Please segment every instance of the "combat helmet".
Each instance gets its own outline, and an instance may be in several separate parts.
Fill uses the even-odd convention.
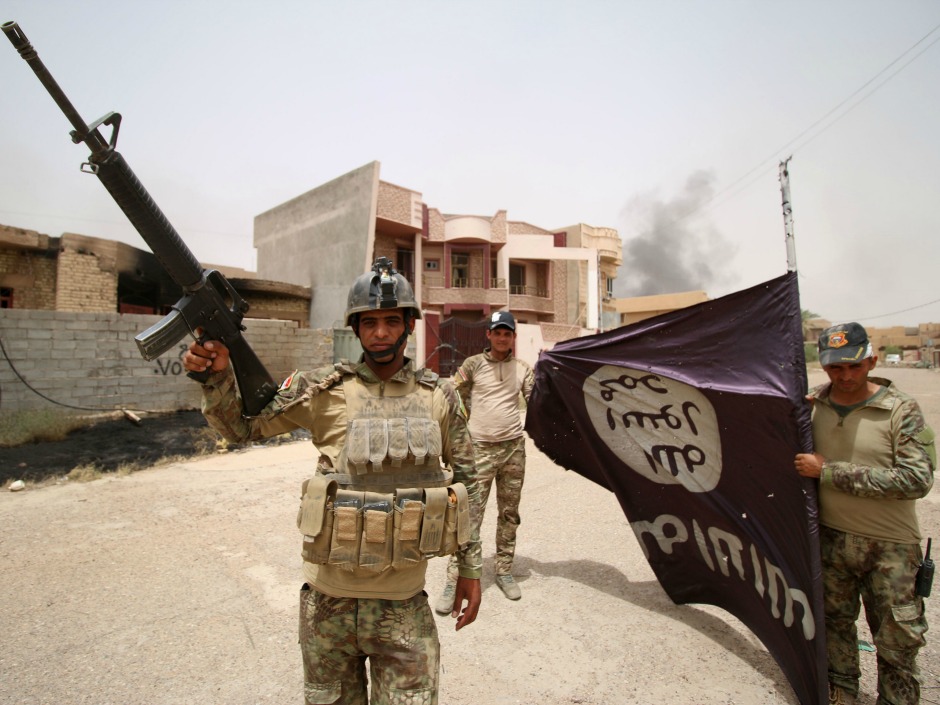
[[[358,277],[350,287],[345,315],[345,325],[355,327],[356,314],[370,310],[402,308],[410,312],[410,318],[421,319],[421,311],[415,299],[414,291],[406,278],[395,270],[391,261],[386,257],[379,257],[375,261],[370,271]]]

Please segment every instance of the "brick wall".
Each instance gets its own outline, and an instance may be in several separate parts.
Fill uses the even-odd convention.
[[[421,209],[416,207],[416,200],[420,205],[420,194],[386,182],[380,182],[377,201],[377,215],[381,218],[398,222],[420,229],[421,223]]]
[[[117,274],[113,261],[93,253],[85,253],[63,248],[59,254],[57,268],[56,309],[60,311],[117,311]]]
[[[429,233],[428,238],[430,242],[443,242],[445,239],[445,221],[443,216],[439,210],[435,208],[428,208]]]
[[[133,409],[144,411],[167,411],[198,408],[200,400],[199,385],[185,377],[179,358],[188,341],[153,361],[147,362],[140,355],[133,337],[159,320],[158,316],[105,313],[62,312],[12,309],[0,309],[0,335],[6,355],[0,359],[0,413],[48,407],[53,404],[32,391],[17,377],[10,364],[38,392],[60,404],[98,410]],[[333,362],[333,331],[303,328],[293,321],[246,319],[246,338],[277,382],[295,369],[313,369]]]
[[[394,266],[397,260],[397,245],[396,238],[392,236],[376,235],[374,243],[373,261],[381,257],[386,257],[391,260]]]
[[[43,310],[53,310],[55,306],[56,276],[56,259],[43,252],[18,249],[0,248],[0,285],[13,289],[14,306],[18,308],[31,308]]]

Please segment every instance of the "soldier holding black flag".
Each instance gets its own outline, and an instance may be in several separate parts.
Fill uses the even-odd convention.
[[[830,381],[811,392],[814,454],[797,454],[794,465],[801,476],[819,479],[820,541],[823,575],[830,703],[851,705],[857,701],[860,674],[856,624],[862,603],[878,653],[878,704],[913,705],[920,702],[920,684],[916,661],[927,627],[922,595],[929,594],[929,585],[916,588],[918,569],[924,562],[915,502],[930,491],[936,466],[935,438],[917,402],[886,379],[870,376],[878,361],[864,328],[855,322],[829,327],[819,336],[819,360]]]

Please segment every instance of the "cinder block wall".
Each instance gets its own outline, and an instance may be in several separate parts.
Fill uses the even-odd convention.
[[[133,337],[161,319],[157,316],[110,313],[63,312],[17,309],[0,309],[0,339],[6,354],[0,354],[0,413],[53,407],[57,404],[101,411],[124,409],[155,412],[198,408],[200,401],[199,385],[186,377],[179,358],[188,345],[188,339],[156,360],[147,363],[140,355]],[[333,363],[333,330],[298,328],[295,321],[245,319],[246,338],[278,383],[294,369],[313,369]]]

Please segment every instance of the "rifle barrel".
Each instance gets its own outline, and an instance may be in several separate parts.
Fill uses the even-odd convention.
[[[40,59],[37,52],[16,22],[10,21],[0,26],[11,42],[36,75],[75,129],[72,134],[74,142],[84,142],[91,151],[89,162],[94,168],[93,172],[104,185],[171,277],[187,292],[202,285],[203,268],[122,157],[114,148],[116,132],[112,135],[111,143],[104,139],[97,128],[97,123],[90,129]]]
[[[0,26],[20,55],[27,63],[75,129],[77,133],[95,155],[108,150],[108,143],[100,134],[97,129],[88,132],[88,125],[81,116],[42,62],[37,52],[19,26],[15,21],[5,22]]]

